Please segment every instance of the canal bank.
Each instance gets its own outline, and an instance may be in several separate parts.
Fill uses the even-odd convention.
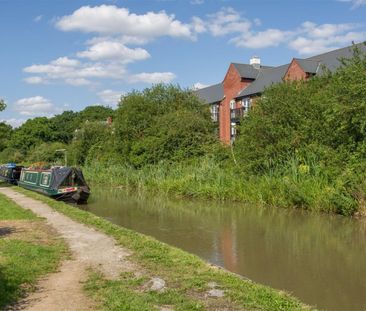
[[[116,280],[109,280],[94,272],[86,284],[86,289],[105,310],[117,310],[117,307],[124,308],[129,305],[131,310],[151,310],[162,307],[166,308],[184,310],[244,310],[249,309],[272,310],[297,310],[310,309],[288,294],[243,279],[233,274],[209,265],[197,257],[158,241],[154,239],[115,225],[88,212],[80,210],[62,203],[54,201],[37,194],[17,188],[16,190],[38,200],[46,203],[55,210],[78,222],[85,224],[114,238],[117,244],[132,251],[132,255],[127,258],[139,266],[141,274],[135,275],[128,273],[124,273]],[[146,287],[154,277],[165,281],[164,290],[160,292],[153,291]]]
[[[220,202],[200,200],[176,199],[169,196],[134,190],[102,188],[95,187],[87,208],[91,212],[120,226],[145,234],[194,254],[207,261],[260,283],[292,293],[308,304],[327,310],[366,310],[366,283],[366,268],[363,261],[366,256],[366,222],[341,216],[307,212],[297,209],[263,208],[231,202]]]

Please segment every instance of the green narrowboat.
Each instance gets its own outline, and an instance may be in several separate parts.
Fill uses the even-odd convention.
[[[22,169],[18,185],[24,188],[38,192],[58,200],[69,203],[82,204],[87,202],[90,192],[89,188],[80,169],[72,167],[53,167],[49,169],[27,168]]]
[[[14,163],[7,163],[9,164],[0,165],[0,180],[4,181],[8,183],[16,185],[19,179],[23,166],[19,166]]]

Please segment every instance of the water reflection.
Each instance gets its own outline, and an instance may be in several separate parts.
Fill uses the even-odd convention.
[[[146,234],[195,254],[205,259],[258,282],[291,292],[305,302],[329,310],[366,310],[366,243],[365,239],[366,223],[335,216],[311,214],[294,210],[262,209],[246,207],[238,204],[219,204],[211,202],[176,200],[170,200],[166,198],[127,193],[123,190],[105,191],[95,189],[88,208],[94,213],[120,225]]]

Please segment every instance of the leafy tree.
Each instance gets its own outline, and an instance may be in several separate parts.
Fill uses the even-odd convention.
[[[95,121],[91,122],[87,121],[80,129],[76,130],[73,142],[70,149],[70,154],[72,161],[76,164],[84,164],[87,157],[91,148],[96,145],[105,142],[109,140],[111,136],[111,128],[106,122],[102,121]],[[103,150],[99,150],[100,153],[103,153]]]
[[[79,127],[80,127],[80,123],[79,118],[80,120],[79,113],[78,113],[71,111],[65,111],[61,114],[57,115],[50,119],[52,124],[51,126],[52,126],[54,133],[54,139],[61,142],[66,143],[70,143],[74,135],[74,131]]]
[[[60,142],[55,142],[49,143],[45,142],[38,145],[32,148],[31,149],[27,158],[27,161],[32,163],[39,162],[43,162],[52,163],[60,165],[64,165],[64,154],[59,152],[57,152],[57,150],[64,149],[68,146]]]
[[[12,132],[13,131],[11,126],[3,122],[1,122],[0,125],[0,152],[5,149],[11,136]]]
[[[2,111],[6,108],[6,104],[4,100],[2,99],[0,99],[0,111]]]
[[[176,86],[160,84],[140,92],[134,91],[125,97],[117,110],[115,124],[118,147],[124,159],[131,164],[138,166],[154,163],[164,160],[178,161],[205,154],[211,145],[217,142],[214,132],[214,126],[211,120],[208,106],[203,104],[192,92],[183,90]]]
[[[96,106],[89,106],[87,107],[82,111],[78,113],[78,119],[79,125],[82,124],[86,121],[106,121],[108,117],[114,117],[115,112],[112,108],[98,105]]]
[[[39,117],[27,120],[24,124],[15,130],[11,140],[11,146],[20,150],[26,152],[33,146],[37,145],[43,142],[48,142],[53,141],[54,137],[53,133],[52,122],[48,118],[44,117]]]

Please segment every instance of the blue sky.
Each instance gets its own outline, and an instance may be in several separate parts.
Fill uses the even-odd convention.
[[[263,0],[138,0],[91,1],[0,0],[0,35],[1,41],[0,74],[0,95],[9,105],[0,115],[0,119],[16,126],[28,119],[38,116],[51,116],[66,110],[78,111],[89,105],[102,104],[114,107],[119,96],[132,90],[147,87],[154,83],[163,82],[177,83],[183,87],[202,86],[220,82],[223,78],[230,62],[247,63],[253,55],[258,55],[264,65],[277,65],[288,63],[294,57],[305,57],[366,40],[366,0],[293,0],[289,1]]]

